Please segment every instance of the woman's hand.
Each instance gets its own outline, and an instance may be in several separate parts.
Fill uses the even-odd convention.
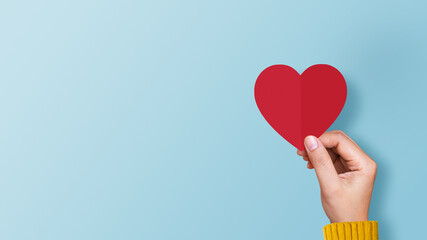
[[[342,222],[367,221],[368,217],[370,201],[375,180],[377,167],[375,162],[351,139],[347,135],[341,131],[333,131],[325,133],[318,138],[311,136],[307,136],[304,141],[305,146],[305,150],[296,152],[308,162],[307,166],[310,170],[314,168],[318,179],[321,191],[321,199],[324,210],[331,223]]]

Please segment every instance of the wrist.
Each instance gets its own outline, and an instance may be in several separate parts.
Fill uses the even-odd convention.
[[[368,221],[369,219],[368,214],[353,214],[355,215],[350,215],[342,216],[334,218],[329,218],[331,224],[332,223],[349,222],[353,222]]]

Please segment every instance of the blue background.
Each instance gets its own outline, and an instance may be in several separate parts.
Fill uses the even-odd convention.
[[[371,206],[371,219],[380,220],[380,238],[386,240],[419,238],[425,232],[427,164],[426,107],[427,3],[421,1],[165,1],[1,1],[0,9],[0,239],[216,239],[322,239],[322,226],[329,223],[322,210],[316,177],[290,144],[283,140],[263,119],[255,104],[253,90],[256,77],[267,66],[280,63],[290,65],[300,72],[313,64],[322,63],[333,65],[343,73],[348,83],[348,99],[342,114],[331,128],[346,131],[378,164],[378,174]]]

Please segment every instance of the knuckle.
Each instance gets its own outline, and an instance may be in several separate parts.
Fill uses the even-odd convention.
[[[377,163],[373,161],[371,161],[372,168],[376,170],[377,168]]]
[[[371,160],[367,162],[366,165],[366,169],[367,173],[374,175],[376,174],[377,170],[377,163],[372,160]]]
[[[327,161],[324,159],[322,158],[318,160],[318,166],[321,167],[325,167],[327,165]]]
[[[317,164],[317,166],[322,168],[326,166],[327,165],[329,160],[328,159],[327,157],[323,156],[318,156],[315,161]]]
[[[374,172],[378,171],[377,170],[377,163],[373,161],[370,161],[369,164],[369,169]]]
[[[334,133],[340,137],[347,137],[347,133],[346,135],[343,131],[339,130],[334,130]]]

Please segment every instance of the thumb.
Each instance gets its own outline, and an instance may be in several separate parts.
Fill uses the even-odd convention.
[[[321,189],[325,189],[333,184],[335,184],[338,179],[338,175],[334,166],[331,158],[328,152],[319,139],[314,136],[307,136],[304,141],[304,144],[310,160],[315,170]]]

